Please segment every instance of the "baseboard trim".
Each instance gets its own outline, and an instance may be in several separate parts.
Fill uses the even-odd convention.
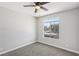
[[[27,43],[26,43],[16,47],[5,51],[0,52],[0,55],[7,53],[12,51],[23,47],[34,43],[37,41],[32,41]]]
[[[55,45],[49,44],[45,42],[39,41],[38,42],[40,43],[49,45],[55,47],[65,50],[70,52],[75,53],[79,55],[79,52],[74,50],[62,47]]]

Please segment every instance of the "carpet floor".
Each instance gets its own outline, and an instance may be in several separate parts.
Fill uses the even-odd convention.
[[[40,43],[33,43],[33,44],[20,48],[15,50],[2,55],[0,56],[79,56],[76,54],[71,52],[65,51],[65,50],[54,47],[44,44]]]

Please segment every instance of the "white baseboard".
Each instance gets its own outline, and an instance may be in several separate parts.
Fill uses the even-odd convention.
[[[45,42],[39,41],[37,42],[45,44],[52,46],[65,50],[71,52],[75,53],[79,55],[79,51],[77,51],[70,49],[62,47],[55,45],[49,44]]]
[[[5,51],[0,52],[0,55],[4,54],[17,49],[20,48],[24,47],[25,46],[29,45],[36,42],[37,41],[33,41],[26,43],[16,47]]]

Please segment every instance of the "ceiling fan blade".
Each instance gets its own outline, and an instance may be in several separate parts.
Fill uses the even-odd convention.
[[[34,2],[35,5],[43,5],[48,3],[50,2]]]
[[[34,5],[24,5],[24,7],[32,7],[36,5]]]
[[[40,5],[43,5],[48,3],[50,2],[40,2]]]
[[[48,9],[42,6],[40,6],[40,8],[46,11],[48,11]]]
[[[37,13],[37,11],[39,10],[35,9],[35,13]]]

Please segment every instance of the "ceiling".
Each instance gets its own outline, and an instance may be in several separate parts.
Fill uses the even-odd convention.
[[[33,16],[38,17],[46,15],[53,13],[54,13],[66,10],[75,8],[79,7],[79,2],[51,2],[44,5],[43,6],[49,9],[47,10],[49,11],[45,11],[40,9],[38,12],[39,13],[34,13],[34,8],[32,7],[23,7],[23,5],[29,5],[34,3],[32,2],[0,2],[0,6],[13,10],[19,12],[25,13]]]

